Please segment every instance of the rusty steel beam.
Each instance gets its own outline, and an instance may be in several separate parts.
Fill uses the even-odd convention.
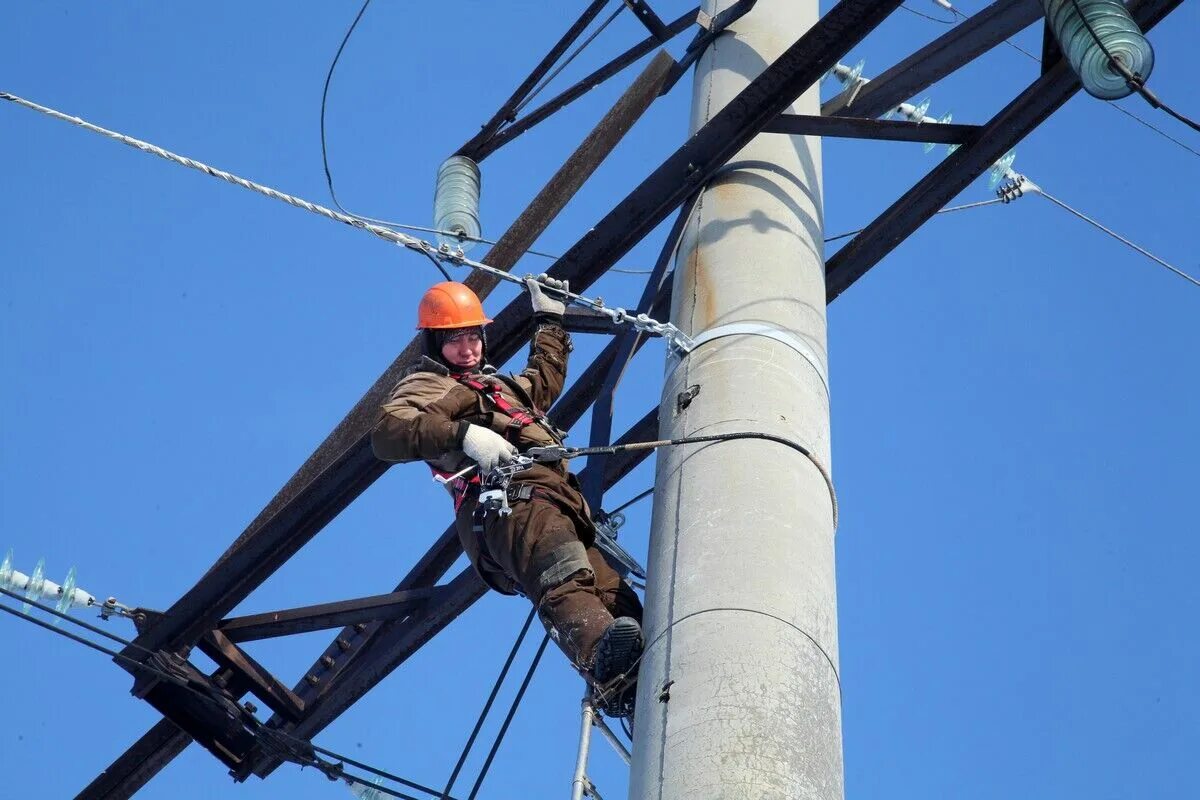
[[[374,622],[406,616],[427,602],[437,603],[440,590],[434,586],[334,602],[230,618],[222,621],[217,630],[232,642],[252,641],[353,625],[362,622]]]
[[[304,704],[294,693],[220,631],[210,631],[199,642],[197,647],[221,667],[237,674],[248,686],[248,690],[276,713],[287,718],[297,720],[303,717]]]
[[[880,120],[850,117],[830,117],[785,114],[780,116],[766,127],[763,132],[849,138],[948,144],[963,144],[972,140],[979,132],[979,126],[949,123],[919,123],[896,120]]]

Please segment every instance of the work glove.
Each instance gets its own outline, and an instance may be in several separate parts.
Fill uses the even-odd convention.
[[[463,452],[478,464],[481,475],[486,475],[498,465],[510,462],[518,453],[517,448],[500,435],[489,429],[478,425],[469,424],[463,437],[462,446]]]
[[[534,313],[543,313],[561,316],[565,313],[565,303],[546,295],[543,291],[543,286],[567,292],[569,288],[569,281],[561,281],[549,277],[545,272],[535,278],[527,275],[524,282],[529,292]]]

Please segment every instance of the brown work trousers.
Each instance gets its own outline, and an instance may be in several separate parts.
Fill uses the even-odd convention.
[[[591,531],[579,531],[574,520],[550,499],[536,496],[531,499],[513,501],[511,515],[488,514],[483,527],[480,558],[503,572],[534,605],[549,634],[578,669],[590,669],[595,644],[615,617],[626,616],[641,620],[643,607],[633,590],[605,560],[602,554],[592,543]]]

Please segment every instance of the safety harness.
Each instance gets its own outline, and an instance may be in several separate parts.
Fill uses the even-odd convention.
[[[550,433],[557,440],[561,440],[561,434],[550,425],[545,414],[538,409],[524,389],[515,381],[496,375],[497,379],[502,381],[526,402],[530,410],[516,406],[505,399],[498,383],[486,383],[471,375],[451,375],[461,384],[476,391],[492,403],[495,409],[509,417],[511,421],[503,434],[512,444],[517,444],[522,430],[531,425],[540,425]]]
[[[504,397],[499,382],[488,383],[471,374],[452,374],[451,377],[464,386],[473,390],[487,400],[495,409],[509,418],[510,422],[503,433],[504,438],[515,445],[519,443],[522,430],[532,425],[538,425],[548,432],[556,442],[562,442],[563,435],[536,406],[527,392],[514,380],[499,375],[495,378],[505,384],[527,404],[528,409],[515,405]],[[431,471],[452,495],[456,514],[472,491],[480,491],[483,481],[477,471],[469,477],[461,473],[452,473],[439,470],[431,466]],[[530,500],[534,493],[533,487],[520,485],[510,487],[506,484],[503,488],[507,500]],[[481,504],[479,511],[487,511]]]

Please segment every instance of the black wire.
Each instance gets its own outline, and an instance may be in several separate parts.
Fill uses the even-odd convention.
[[[447,800],[454,785],[497,696],[499,691],[531,625],[536,612],[536,606],[529,613],[492,688],[491,692],[480,713],[476,723],[447,782],[445,787],[439,796],[440,800]]]
[[[328,159],[327,153],[325,120],[326,116],[326,106],[331,80],[336,66],[347,43],[370,3],[372,0],[366,0],[363,4],[344,36],[331,63],[326,77],[322,94],[320,113],[320,133],[322,160],[327,184],[332,201],[337,208],[348,215],[356,216],[343,207],[337,199]]]
[[[1181,114],[1162,102],[1158,100],[1158,107],[1159,107],[1171,116],[1184,123],[1200,133],[1200,124]]]
[[[479,775],[467,799],[474,800],[489,770],[495,756],[504,738],[510,724],[522,700],[526,690],[539,664],[550,638],[548,633],[543,639],[519,689],[515,698],[491,748]]]
[[[638,502],[648,496],[654,493],[655,488],[652,486],[637,495],[623,504],[612,510],[606,513],[610,515],[620,512]]]
[[[121,661],[127,662],[132,666],[157,674],[176,683],[176,678],[144,663],[123,655],[119,652],[54,626],[46,622],[30,616],[7,605],[0,603],[0,610],[30,622],[38,626]],[[6,590],[0,589],[6,594],[12,594]],[[39,605],[40,609],[47,610]]]
[[[631,744],[633,740],[633,733],[628,721],[628,716],[624,716],[619,719],[622,730],[629,739]]]
[[[828,470],[810,450],[799,443],[778,435],[754,431],[745,431],[709,435],[631,443],[598,447],[564,448],[565,452],[564,459],[595,454],[615,454],[635,450],[650,449],[691,444],[713,443],[744,439],[764,440],[781,444],[804,455],[819,473],[825,482],[829,491],[832,508],[833,522],[836,530],[839,516],[839,504],[832,477]]]
[[[59,611],[55,608],[24,597],[0,586],[0,594],[6,595],[60,618],[76,624],[92,632],[124,645],[133,645],[128,640]],[[139,647],[150,655],[152,652]]]
[[[1069,0],[1091,36],[1108,60],[1109,66],[1124,78],[1127,86],[1146,100],[1148,104],[1157,109],[1161,108],[1173,117],[1200,132],[1200,124],[1174,110],[1163,102],[1150,90],[1144,84],[1144,78],[1130,71],[1128,67],[1113,55],[1099,36],[1084,13],[1077,0]]]
[[[436,258],[432,253],[422,247],[421,252],[428,257],[433,264],[441,273],[445,277],[446,281],[451,281],[453,280],[439,259]]]

